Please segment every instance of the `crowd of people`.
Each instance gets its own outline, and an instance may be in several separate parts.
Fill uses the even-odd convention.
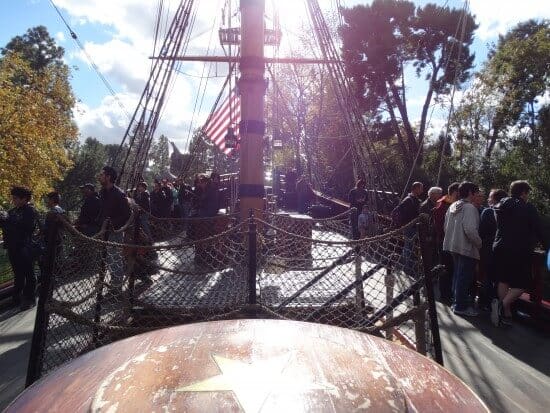
[[[477,185],[471,182],[454,183],[449,186],[446,195],[439,186],[428,189],[426,200],[421,201],[425,186],[419,182],[413,183],[409,193],[391,213],[392,228],[402,227],[424,213],[430,225],[422,227],[427,253],[424,258],[430,268],[438,264],[443,265],[447,271],[439,280],[439,291],[441,299],[450,303],[455,314],[463,316],[478,316],[478,309],[491,310],[491,320],[496,325],[508,322],[512,316],[512,305],[529,286],[533,250],[538,241],[547,249],[536,208],[527,201],[532,187],[525,181],[511,182],[509,192],[502,189],[491,189],[486,202],[484,194]],[[133,203],[147,213],[139,215],[143,229],[150,234],[148,220],[150,215],[161,218],[212,217],[220,210],[220,174],[197,175],[192,187],[180,179],[172,181],[155,179],[153,191],[149,192],[147,182],[140,182],[135,190],[126,193],[116,185],[117,171],[106,165],[97,178],[101,188],[97,192],[94,184],[88,183],[81,186],[83,202],[79,215],[74,224],[76,229],[88,236],[93,236],[100,231],[105,221],[110,221],[110,241],[123,242],[123,227],[129,220]],[[14,303],[26,308],[35,304],[36,279],[34,273],[34,262],[47,245],[49,229],[53,216],[65,213],[60,205],[61,195],[55,191],[46,196],[47,215],[42,223],[31,201],[32,192],[22,187],[13,187],[11,191],[13,209],[0,213],[0,223],[9,260],[14,273]],[[352,222],[352,238],[369,236],[373,218],[369,206],[365,180],[359,180],[349,195],[350,206],[361,212]],[[413,225],[405,230],[401,260],[406,272],[412,272],[412,253],[418,229]],[[305,211],[312,190],[306,179],[291,182],[299,194],[297,207]],[[122,268],[111,272],[115,281],[122,283],[123,272]],[[43,242],[36,242],[35,232],[38,227],[43,235]],[[477,280],[481,280],[481,288],[476,288]]]
[[[211,217],[217,215],[221,205],[220,184],[220,175],[214,172],[209,175],[196,175],[193,186],[188,185],[180,178],[173,181],[165,180],[155,180],[153,191],[149,194],[147,182],[140,182],[135,190],[126,193],[115,184],[118,175],[114,167],[104,166],[98,176],[99,192],[94,184],[88,182],[80,187],[83,200],[78,217],[74,223],[75,228],[88,237],[98,234],[108,219],[109,224],[108,239],[114,242],[123,242],[123,228],[130,218],[133,203],[147,213],[140,214],[140,221],[145,232],[150,234],[149,225],[149,214],[159,218]],[[35,264],[47,248],[52,221],[56,214],[66,213],[61,207],[61,195],[57,192],[48,193],[45,199],[47,210],[44,220],[40,220],[38,212],[32,202],[32,192],[27,188],[14,186],[11,190],[13,208],[6,212],[0,210],[0,225],[8,258],[14,274],[13,305],[19,305],[23,310],[35,306],[36,286]],[[121,261],[111,270],[114,283],[122,284],[123,265]],[[120,261],[120,257],[112,257],[112,262]]]
[[[422,214],[426,214],[428,224],[425,234],[420,234],[425,239],[428,252],[425,257],[430,267],[440,264],[446,267],[446,274],[439,279],[439,290],[442,300],[450,303],[455,315],[477,317],[480,309],[490,311],[491,322],[496,326],[509,323],[512,316],[512,304],[530,287],[533,250],[539,242],[546,250],[548,246],[542,232],[542,228],[537,210],[528,200],[531,187],[527,181],[512,181],[508,192],[502,189],[491,189],[485,203],[485,195],[476,184],[470,182],[454,183],[449,186],[446,195],[440,187],[431,187],[424,202],[420,198],[424,191],[422,183],[416,181],[411,187],[411,191],[392,212],[393,227],[401,227]],[[404,252],[411,249],[406,247],[407,241],[416,234],[416,227],[412,226],[406,231]],[[482,287],[477,288],[479,280]]]

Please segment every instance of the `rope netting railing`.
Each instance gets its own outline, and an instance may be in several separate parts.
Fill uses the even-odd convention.
[[[273,225],[259,220],[258,225],[269,229],[259,235],[263,251],[258,257],[261,270],[258,276],[259,302],[277,314],[289,319],[325,323],[377,334],[414,348],[421,353],[434,355],[430,324],[427,316],[428,301],[419,245],[413,223],[406,227],[384,235],[352,241],[341,239],[335,234],[331,237],[314,229],[317,224],[311,223],[311,236],[303,236]]]
[[[84,353],[117,340],[154,329],[190,322],[245,317],[261,317],[311,321],[351,328],[392,339],[432,357],[437,355],[437,345],[432,334],[438,323],[430,312],[429,288],[432,280],[424,275],[415,221],[403,228],[365,239],[350,240],[350,213],[323,220],[301,219],[264,212],[243,222],[235,215],[221,215],[209,218],[161,219],[136,210],[128,224],[118,231],[105,229],[99,236],[88,238],[76,230],[61,216],[48,244],[48,265],[41,292],[27,380],[29,384],[60,365]]]

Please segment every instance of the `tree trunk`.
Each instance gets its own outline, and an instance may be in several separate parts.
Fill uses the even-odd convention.
[[[423,106],[421,114],[420,125],[418,133],[418,145],[422,145],[425,134],[427,115],[433,94],[433,88],[432,84],[431,84],[427,94],[426,99]]]
[[[493,133],[491,135],[489,139],[489,143],[484,154],[485,158],[489,159],[496,144],[496,142],[498,138],[498,131],[497,129],[493,129]]]
[[[408,149],[414,158],[417,151],[418,147],[414,132],[411,125],[409,120],[406,106],[401,97],[397,88],[394,84],[390,84],[390,89],[392,93],[395,102],[399,110],[407,138]]]
[[[404,158],[409,165],[411,163],[412,159],[408,151],[398,122],[397,121],[393,107],[388,95],[385,100],[387,105],[391,120],[398,142],[400,148]]]

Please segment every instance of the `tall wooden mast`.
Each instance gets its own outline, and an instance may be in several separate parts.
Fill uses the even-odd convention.
[[[240,164],[239,187],[240,208],[242,217],[246,218],[251,209],[263,210],[263,199],[265,195],[264,183],[263,152],[263,141],[265,131],[264,98],[267,83],[265,77],[264,47],[265,29],[264,22],[265,0],[240,0],[241,22],[241,41],[240,78],[238,82],[238,87],[241,99],[241,120],[239,130],[240,138]]]

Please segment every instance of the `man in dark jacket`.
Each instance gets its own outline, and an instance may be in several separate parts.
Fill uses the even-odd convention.
[[[164,194],[164,201],[162,205],[162,218],[170,218],[171,216],[174,205],[174,197],[171,184],[165,178],[162,182],[161,190]]]
[[[129,220],[131,216],[130,206],[126,194],[115,184],[117,177],[117,173],[115,169],[109,166],[104,166],[98,177],[98,179],[102,187],[99,195],[101,202],[101,206],[100,223],[108,219],[109,223],[108,240],[117,243],[122,243],[124,239],[124,234],[119,231]],[[118,292],[122,291],[124,278],[124,271],[125,263],[122,248],[111,246],[107,248],[107,260],[110,277],[110,287],[112,291]]]
[[[88,183],[80,187],[84,200],[79,216],[75,224],[75,226],[79,231],[88,236],[92,236],[99,232],[100,228],[99,218],[101,210],[101,202],[93,184]]]
[[[424,191],[422,182],[414,182],[411,187],[411,191],[401,202],[397,208],[398,208],[399,223],[398,227],[400,227],[407,224],[418,217],[420,212],[420,208],[421,202],[419,198]]]
[[[151,211],[151,206],[150,195],[147,189],[148,187],[147,182],[140,182],[137,186],[135,194],[134,199],[136,203],[142,210],[139,216],[139,222],[142,229],[145,234],[146,238],[146,242],[152,242],[152,235],[149,224],[149,214]]]
[[[162,189],[160,181],[155,180],[153,190],[150,195],[151,214],[155,217],[159,218],[163,217],[164,212],[163,211],[166,204],[166,195]]]
[[[3,231],[4,243],[4,248],[7,249],[9,259],[14,275],[14,288],[12,298],[14,304],[19,305],[23,311],[35,305],[35,295],[36,281],[34,271],[34,260],[32,248],[32,237],[37,221],[37,215],[35,209],[29,204],[33,193],[26,188],[14,186],[11,190],[12,202],[14,206],[6,215],[0,217],[0,227]]]
[[[481,272],[482,284],[482,288],[480,296],[480,305],[484,308],[489,308],[491,301],[497,296],[496,289],[496,274],[494,270],[493,259],[493,244],[497,228],[494,206],[500,202],[504,198],[508,195],[506,191],[502,189],[491,189],[488,198],[488,207],[482,210],[480,219],[479,234],[482,240],[482,246],[480,252],[480,263],[479,267]]]
[[[192,206],[193,196],[192,187],[181,180],[178,188],[178,203],[180,207],[181,218],[185,219],[188,218],[191,211]]]
[[[119,187],[115,185],[117,174],[116,170],[109,166],[105,166],[100,173],[98,178],[102,188],[99,194],[99,197],[101,201],[101,209],[100,220],[102,224],[108,218],[113,228],[117,230],[124,226],[128,221],[131,215],[131,213],[127,197],[123,191]]]
[[[147,189],[148,187],[146,182],[140,182],[137,186],[136,192],[134,198],[137,205],[144,211],[151,213],[151,206],[150,195]]]
[[[493,261],[498,281],[498,298],[491,303],[491,320],[495,325],[499,325],[501,321],[507,321],[512,317],[511,306],[529,286],[531,281],[532,253],[537,242],[545,243],[542,232],[538,213],[534,206],[527,202],[531,188],[527,181],[513,181],[510,187],[510,197],[502,199],[495,207],[497,228],[493,248]]]
[[[419,198],[424,191],[422,182],[414,182],[411,187],[411,191],[403,200],[398,207],[398,219],[399,223],[398,227],[408,224],[419,216],[419,211],[421,202]],[[414,238],[416,234],[416,226],[412,226],[404,230],[404,244],[402,254],[402,262],[404,267],[404,271],[410,276],[414,276],[414,264],[412,260],[412,256],[414,244]]]
[[[425,254],[424,256],[426,267],[431,269],[435,265],[438,256],[432,217],[432,210],[436,207],[437,201],[442,197],[442,189],[439,187],[431,187],[428,191],[428,195],[425,201],[422,202],[419,210],[420,214],[425,214],[428,222],[419,227],[419,237],[424,240],[425,249]]]

